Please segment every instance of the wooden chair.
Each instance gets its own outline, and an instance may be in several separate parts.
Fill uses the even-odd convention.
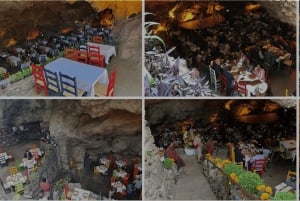
[[[215,70],[211,67],[209,65],[210,76],[210,80],[212,85],[214,86],[214,89],[216,92],[219,87],[220,89],[220,81],[221,80],[217,79]]]
[[[78,50],[70,48],[66,48],[65,51],[65,56],[64,57],[69,59],[76,60],[77,60],[77,57],[78,53],[77,52]]]
[[[60,83],[61,94],[64,96],[72,97],[73,96],[83,96],[85,92],[86,91],[81,90],[77,88],[76,77],[71,77],[67,75],[63,74],[60,72],[59,71]]]
[[[286,180],[290,179],[292,177],[297,177],[297,173],[290,170],[289,169],[286,177]]]
[[[116,77],[116,75],[117,71],[115,66],[113,73],[112,73],[109,78],[109,82],[108,85],[105,85],[101,83],[96,83],[95,86],[94,91],[95,89],[95,96],[114,96],[114,88]]]
[[[55,72],[49,71],[51,70],[44,69],[45,73],[45,75],[47,83],[48,94],[56,96],[60,96],[61,95],[60,90],[59,82],[57,73]]]
[[[32,65],[32,71],[34,78],[35,82],[36,92],[38,95],[42,89],[43,90],[46,97],[47,95],[48,97],[48,91],[46,81],[44,74],[44,71],[42,66]]]
[[[11,166],[9,169],[10,176],[11,176],[18,173],[18,170],[16,166]]]
[[[250,167],[250,171],[255,172],[260,175],[261,179],[262,178],[266,167],[266,159],[258,159],[260,160],[255,160],[251,168]]]
[[[89,64],[94,65],[96,65],[100,67],[104,67],[104,61],[105,59],[103,55],[100,55],[100,53],[88,53],[89,60]]]
[[[78,51],[77,54],[77,61],[84,63],[86,63],[87,65],[88,61],[88,52],[84,51]]]
[[[94,46],[90,45],[89,47],[88,45],[88,51],[89,53],[93,53],[100,54],[100,47],[96,46]]]
[[[102,36],[93,36],[92,38],[92,42],[102,44],[103,43],[103,39]]]

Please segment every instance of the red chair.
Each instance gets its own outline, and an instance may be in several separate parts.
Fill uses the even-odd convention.
[[[238,93],[242,96],[247,96],[247,91],[246,84],[247,86],[246,82],[242,81],[238,82],[237,83],[237,89]]]
[[[86,63],[88,63],[88,53],[85,51],[77,51],[77,61],[84,63],[88,64]]]
[[[260,160],[255,160],[251,168],[250,167],[250,171],[255,172],[260,175],[261,179],[262,178],[266,167],[266,159],[258,159]]]
[[[66,48],[65,51],[65,58],[68,58],[73,60],[77,60],[78,51],[77,53],[78,50],[69,48],[68,48]]]
[[[96,46],[88,46],[88,51],[89,53],[93,53],[100,54],[100,47]]]
[[[48,96],[48,91],[46,81],[44,74],[43,68],[42,66],[38,66],[34,64],[33,66],[32,64],[32,72],[34,76],[36,91],[37,94],[39,94],[40,90],[43,90],[45,95]]]
[[[104,67],[104,60],[105,60],[104,56],[99,54],[100,53],[89,53],[89,64],[94,65],[96,65],[100,67]]]
[[[96,96],[114,96],[114,88],[116,77],[116,73],[117,71],[115,66],[113,73],[112,73],[109,78],[109,82],[108,85],[106,85],[99,83],[95,84],[95,89],[94,87],[95,95]]]

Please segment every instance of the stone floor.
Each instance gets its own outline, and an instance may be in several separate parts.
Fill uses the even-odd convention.
[[[39,142],[33,141],[35,142],[25,142],[21,144],[16,145],[8,148],[4,148],[3,150],[11,154],[13,154],[14,158],[19,160],[20,161],[23,157],[25,150],[30,148],[32,144],[37,144],[35,145],[39,146]],[[0,177],[4,183],[6,183],[6,179],[9,175],[9,167],[13,166],[15,165],[15,161],[13,161],[8,163],[8,167],[0,167]],[[14,198],[15,194],[12,192],[7,194],[6,195],[6,199],[9,200],[14,200]],[[25,199],[22,195],[20,199],[23,200]],[[24,173],[23,174],[24,176]]]
[[[175,191],[176,192],[175,199],[178,200],[216,200],[216,198],[212,191],[206,178],[202,172],[202,164],[197,163],[195,156],[186,156],[183,149],[178,149],[177,151],[184,161],[186,165],[183,172],[179,176]],[[265,184],[271,186],[275,192],[274,187],[284,181],[285,181],[288,170],[296,171],[296,165],[290,160],[285,160],[276,155],[275,154],[270,166],[264,174],[263,177]]]

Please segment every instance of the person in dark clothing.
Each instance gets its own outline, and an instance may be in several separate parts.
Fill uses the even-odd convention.
[[[26,152],[24,154],[24,158],[28,158],[26,159],[31,160],[33,156],[32,157],[32,153],[28,150],[26,150]]]
[[[240,148],[238,147],[236,147],[235,150],[235,161],[238,163],[243,162],[243,160],[244,156],[243,156]]]
[[[221,61],[218,57],[214,62],[212,67],[215,71],[217,79],[218,78],[219,72],[223,71],[222,70],[221,65]]]
[[[223,75],[226,77],[227,81],[227,96],[230,96],[232,91],[234,87],[234,78],[232,74],[230,73],[231,69],[231,66],[227,66],[223,71]]]

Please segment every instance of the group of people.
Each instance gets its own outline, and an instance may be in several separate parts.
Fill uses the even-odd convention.
[[[193,149],[195,149],[196,157],[197,162],[200,163],[203,158],[202,157],[203,154],[210,154],[212,155],[214,151],[214,142],[212,137],[209,137],[209,138],[206,143],[203,143],[200,132],[198,132],[194,134],[193,129],[189,124],[186,131],[183,135],[183,141],[186,147],[188,147],[192,146]],[[178,154],[175,149],[176,148],[174,143],[172,141],[165,151],[165,157],[173,159],[177,166],[178,170],[185,166],[185,164],[181,157]]]
[[[226,94],[227,96],[231,96],[235,87],[236,82],[236,78],[231,72],[233,66],[229,63],[228,59],[223,65],[221,59],[222,58],[216,58],[215,60],[210,63],[209,67],[213,68],[215,71],[217,79],[219,75],[220,72],[225,77],[227,81],[227,85]],[[239,68],[241,72],[245,70],[249,72],[249,73],[253,73],[259,80],[266,82],[267,80],[266,70],[264,68],[260,63],[257,63],[254,67],[250,64],[248,59],[246,55],[241,51],[240,52],[239,57],[237,61],[236,60],[236,64]],[[256,96],[261,95],[261,94],[256,93],[258,94],[251,94]]]

